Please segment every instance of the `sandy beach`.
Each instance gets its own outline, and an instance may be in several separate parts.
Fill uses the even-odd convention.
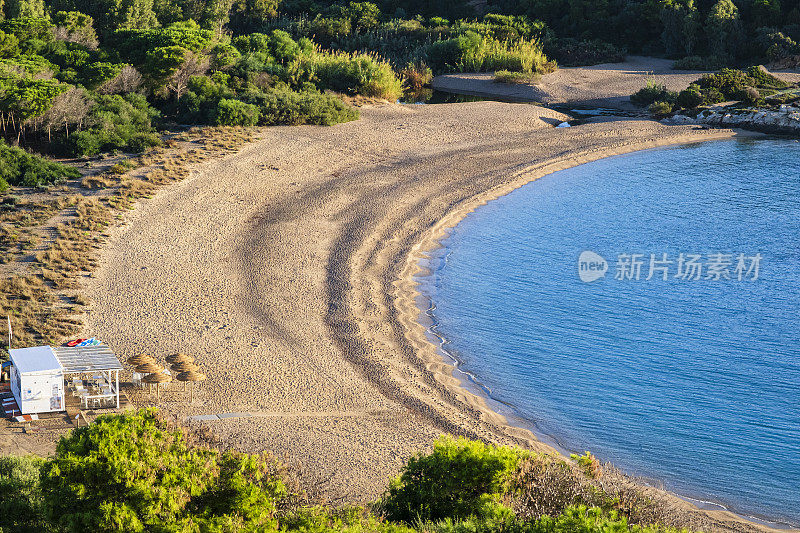
[[[477,205],[550,171],[613,154],[670,143],[726,137],[730,132],[664,126],[648,120],[592,124],[574,128],[551,128],[566,116],[531,105],[481,102],[443,106],[388,106],[365,109],[361,121],[330,128],[273,128],[237,155],[198,167],[193,176],[138,206],[115,231],[102,257],[102,266],[87,288],[92,300],[88,332],[111,344],[122,358],[145,352],[161,357],[178,349],[195,355],[210,377],[190,407],[182,395],[165,394],[164,407],[181,415],[244,412],[258,415],[209,423],[223,440],[247,452],[266,449],[301,460],[305,469],[322,480],[334,476],[330,496],[377,495],[403,459],[443,431],[510,442],[531,439],[525,432],[503,426],[503,420],[484,410],[481,401],[459,389],[418,325],[412,278],[418,257],[449,227]]]
[[[444,233],[475,208],[547,173],[611,155],[670,144],[728,138],[735,132],[686,126],[668,126],[649,120],[600,121],[571,128],[553,128],[570,117],[552,110],[527,104],[478,102],[423,106],[388,104],[362,108],[361,120],[332,127],[278,127],[266,129],[236,155],[196,166],[189,178],[142,202],[115,228],[101,255],[101,267],[86,284],[86,293],[92,300],[85,333],[103,339],[124,359],[140,352],[162,358],[176,351],[191,353],[209,377],[190,404],[178,386],[161,394],[160,408],[197,427],[207,426],[223,445],[249,452],[267,450],[300,467],[307,489],[332,501],[364,501],[376,498],[410,455],[429,446],[438,434],[450,433],[551,452],[529,432],[512,426],[459,385],[420,325],[414,280],[420,260]],[[713,526],[723,528],[732,515],[715,512]],[[223,414],[209,421],[191,418]]]
[[[630,94],[643,87],[648,80],[662,84],[672,91],[680,91],[702,76],[703,71],[672,71],[673,60],[639,56],[629,56],[624,63],[609,63],[590,66],[561,68],[553,73],[543,76],[541,80],[533,85],[523,84],[506,84],[494,82],[494,73],[457,73],[437,76],[432,83],[433,88],[445,91],[513,101],[542,103],[552,106],[566,106],[580,108],[607,108],[620,110],[630,113],[641,113],[642,109],[635,106],[629,100]],[[800,81],[800,74],[796,70],[771,71],[783,80],[793,83]]]

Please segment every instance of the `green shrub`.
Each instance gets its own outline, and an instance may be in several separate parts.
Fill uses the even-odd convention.
[[[755,87],[759,88],[780,89],[788,88],[789,84],[765,71],[761,66],[753,65],[746,72],[747,76],[755,81],[756,83]]]
[[[705,99],[698,85],[694,84],[690,84],[688,88],[680,92],[676,100],[676,105],[681,108],[686,109],[694,109],[703,104]]]
[[[703,99],[703,105],[711,105],[722,102],[726,101],[726,96],[720,91],[716,88],[710,88],[702,89]]]
[[[755,86],[757,82],[742,71],[735,69],[724,68],[717,72],[705,75],[695,82],[702,90],[711,89],[715,89],[724,96],[725,99],[735,99],[746,87]]]
[[[297,42],[294,41],[288,33],[280,30],[274,30],[269,39],[269,49],[272,55],[279,63],[286,64],[296,59],[301,54],[301,49]]]
[[[756,105],[763,101],[759,90],[754,87],[747,87],[742,90],[737,92],[735,98],[741,102],[747,105]]]
[[[124,150],[140,152],[149,147],[162,144],[150,122],[160,114],[149,105],[144,96],[136,93],[129,93],[125,95],[100,95],[90,109],[86,128],[63,139],[61,143],[61,151],[76,156],[94,156],[103,151]]]
[[[75,168],[45,159],[40,156],[30,153],[20,148],[8,146],[4,141],[0,140],[0,180],[6,183],[5,188],[9,185],[17,186],[38,187],[62,182],[68,178],[77,178],[81,175]],[[4,188],[1,183],[0,188]]]
[[[648,106],[648,112],[654,115],[659,116],[667,115],[673,111],[673,104],[669,102],[663,101],[656,101]]]
[[[310,81],[320,89],[380,98],[395,101],[401,96],[403,91],[402,82],[395,73],[389,63],[372,54],[339,52],[329,53],[318,50],[301,56],[294,66],[295,81]]]
[[[430,64],[435,72],[461,72],[502,70],[545,73],[555,70],[555,64],[547,59],[538,41],[522,39],[511,41],[499,41],[490,37],[484,37],[472,31],[467,31],[463,34],[446,40],[434,42],[427,49],[427,56]]]
[[[630,98],[631,102],[636,105],[641,107],[645,107],[650,105],[657,101],[673,103],[677,100],[678,93],[668,90],[665,85],[657,83],[653,78],[647,81],[646,86],[635,93]]]
[[[218,102],[215,117],[215,124],[225,126],[253,126],[258,124],[260,112],[258,107],[252,104],[248,104],[236,99],[222,99]]]
[[[513,72],[506,70],[495,71],[494,77],[494,81],[499,83],[514,84],[529,84],[537,81],[542,77],[539,75],[534,73],[522,72]]]
[[[184,123],[214,123],[218,102],[222,99],[228,99],[235,98],[235,92],[226,85],[218,82],[207,76],[192,76],[189,80],[186,93],[181,97],[178,107],[178,116]]]
[[[43,460],[34,456],[12,457],[0,457],[0,530],[10,533],[22,532],[45,531],[50,529],[46,523],[42,506],[42,497],[39,485],[40,477],[40,470]]]
[[[434,521],[446,518],[458,519],[473,516],[479,518],[501,517],[509,514],[509,510],[498,502],[501,496],[508,490],[512,475],[525,453],[518,449],[502,446],[495,446],[462,438],[442,437],[434,443],[433,452],[427,455],[420,454],[409,459],[400,476],[393,481],[379,506],[388,519],[410,523],[416,520]]]
[[[340,99],[333,95],[307,90],[297,92],[284,89],[275,89],[270,91],[252,96],[252,101],[260,110],[259,125],[300,125],[304,124],[331,125],[358,119],[359,115],[357,110],[348,106]]]
[[[312,507],[298,510],[283,517],[281,522],[286,531],[298,531],[304,533],[329,533],[333,532],[354,533],[414,533],[414,530],[401,525],[387,523],[379,520],[373,515],[361,508],[332,509],[324,507]]]
[[[625,533],[629,531],[637,533],[657,533],[661,531],[672,531],[677,533],[677,530],[652,526],[629,526],[625,517],[620,515],[615,511],[604,513],[602,509],[595,507],[576,506],[567,508],[564,512],[555,517],[544,516],[527,529],[530,533]]]
[[[768,96],[778,90],[786,88],[788,84],[768,73],[758,66],[752,66],[745,72],[740,70],[724,68],[717,72],[704,75],[689,87],[698,87],[703,97],[703,103],[708,105],[731,100],[737,100],[749,105],[754,105],[763,101],[763,96]]]
[[[99,532],[126,531],[271,530],[277,527],[276,511],[288,491],[279,476],[274,462],[263,456],[249,456],[189,445],[183,432],[169,427],[152,409],[129,414],[101,416],[90,426],[77,429],[59,441],[54,457],[43,465],[41,484],[46,512],[51,522],[70,532],[95,531]]]

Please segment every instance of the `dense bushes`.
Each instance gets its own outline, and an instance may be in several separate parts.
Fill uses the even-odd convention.
[[[136,413],[101,417],[88,427],[77,429],[59,442],[55,456],[42,466],[41,487],[48,519],[67,531],[134,531],[159,530],[168,525],[175,531],[192,525],[217,529],[224,524],[227,529],[275,528],[277,507],[288,494],[274,462],[265,456],[224,453],[208,448],[190,446],[183,431],[169,428],[151,409]]]
[[[630,98],[631,102],[641,107],[646,107],[656,102],[667,102],[672,103],[678,98],[678,93],[668,90],[666,86],[657,83],[653,78],[647,81],[646,86],[635,93]]]
[[[0,457],[0,529],[5,532],[22,532],[45,531],[49,529],[44,518],[42,497],[40,487],[40,470],[43,460],[33,456],[23,457]]]
[[[102,152],[121,150],[140,152],[151,146],[155,146],[161,143],[152,126],[152,120],[160,114],[150,106],[142,95],[135,93],[123,95],[101,95],[93,102],[86,118],[86,128],[62,138],[61,150],[71,155],[84,156],[92,156]]]
[[[508,508],[501,505],[499,499],[509,488],[512,476],[524,455],[520,450],[507,447],[495,447],[474,441],[444,437],[435,442],[432,454],[412,457],[399,477],[392,482],[381,504],[382,509],[390,520],[411,523],[416,520],[437,521],[445,518],[460,519],[471,517],[486,519],[499,517],[510,512]]]
[[[76,169],[62,164],[47,160],[39,156],[30,153],[20,148],[8,146],[4,141],[0,140],[0,192],[6,190],[10,185],[32,187],[47,185],[61,182],[67,178],[76,178],[81,175]]]
[[[277,89],[255,96],[254,103],[260,108],[260,125],[300,125],[304,124],[329,125],[355,120],[359,117],[358,110],[349,106],[333,95],[311,90],[294,91]]]
[[[545,73],[555,69],[555,64],[549,61],[542,51],[539,42],[522,39],[503,42],[480,35],[472,31],[468,31],[462,35],[431,44],[427,51],[427,57],[430,65],[435,71],[446,72],[493,71],[500,70]]]
[[[217,125],[230,126],[253,126],[259,123],[259,109],[257,106],[233,99],[221,99],[218,103],[215,116],[215,122]]]
[[[653,80],[649,80],[646,86],[631,96],[632,103],[642,107],[648,107],[651,113],[658,115],[669,114],[674,108],[694,109],[702,105],[711,105],[727,101],[739,101],[747,105],[757,105],[763,103],[764,97],[771,95],[777,91],[789,87],[787,83],[773,76],[758,66],[752,66],[746,71],[724,68],[714,73],[705,74],[679,93],[668,91],[665,86],[660,86]]]
[[[553,456],[525,452],[517,448],[490,445],[461,438],[444,437],[435,442],[432,453],[413,456],[373,510],[356,507],[332,508],[323,505],[307,506],[289,472],[266,455],[250,455],[220,451],[192,441],[191,435],[160,418],[153,409],[99,417],[92,425],[75,430],[61,439],[52,459],[0,458],[0,529],[9,533],[35,531],[74,533],[87,531],[160,532],[196,531],[208,533],[242,531],[320,533],[340,531],[350,533],[486,533],[502,531],[510,533],[653,533],[670,530],[645,526],[649,523],[680,523],[693,513],[670,509],[652,491],[598,466],[590,454],[580,457],[577,465]]]

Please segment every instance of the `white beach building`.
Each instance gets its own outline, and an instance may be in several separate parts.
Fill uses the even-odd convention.
[[[64,375],[62,367],[51,347],[47,346],[25,348],[9,350],[12,365],[9,370],[10,388],[22,414],[27,414],[60,411],[64,410]]]
[[[22,415],[62,411],[66,410],[65,392],[71,392],[77,403],[79,399],[81,408],[112,407],[119,408],[120,402],[119,373],[122,366],[113,352],[106,345],[78,347],[58,347],[42,346],[9,350],[11,365],[9,369],[10,389]]]

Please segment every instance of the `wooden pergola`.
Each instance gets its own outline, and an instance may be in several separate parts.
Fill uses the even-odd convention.
[[[101,375],[106,379],[116,400],[116,408],[120,407],[120,400],[119,373],[123,368],[117,357],[107,345],[97,345],[99,346],[53,347],[54,352],[63,369],[64,375]]]

